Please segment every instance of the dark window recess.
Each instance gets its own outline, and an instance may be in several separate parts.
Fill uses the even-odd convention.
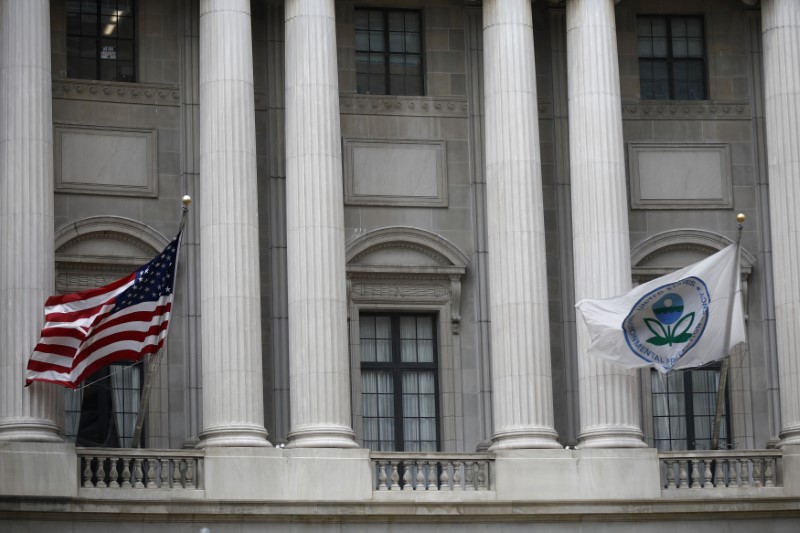
[[[435,315],[389,314],[360,314],[360,343],[362,398],[363,447],[378,451],[437,451],[439,447],[439,423],[436,323]]]
[[[135,42],[135,0],[67,0],[67,77],[85,79],[132,82],[136,81],[135,70],[136,49]]]
[[[678,450],[710,450],[712,437],[720,375],[720,367],[710,367],[691,371],[675,372],[663,375],[654,370],[651,372],[654,442],[656,448],[663,451]],[[730,445],[727,398],[727,393],[721,421],[719,447],[726,448]]]
[[[702,16],[638,16],[637,21],[637,38],[638,46],[641,100],[701,100],[706,98],[704,33]]]
[[[357,92],[363,94],[390,95],[423,95],[423,61],[421,15],[419,11],[405,10],[355,9],[355,51]]]
[[[134,447],[132,438],[138,413],[143,381],[142,363],[134,364],[116,364],[100,369],[85,380],[85,384],[79,390],[66,390],[65,412],[66,418],[64,437],[68,442],[73,442],[78,446],[93,447],[129,448]],[[144,432],[142,431],[140,446],[144,444]]]

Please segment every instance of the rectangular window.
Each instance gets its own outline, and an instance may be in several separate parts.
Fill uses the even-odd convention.
[[[138,414],[143,382],[143,363],[116,363],[94,372],[78,390],[65,390],[65,440],[86,447],[111,447],[128,448],[135,447],[132,439]],[[139,444],[144,442],[143,437]]]
[[[361,314],[359,324],[360,330],[363,439],[363,447],[378,451],[436,451],[439,447],[437,362],[435,320],[435,315],[385,314]]]
[[[707,368],[698,370],[670,373],[664,376],[653,369],[651,379],[655,448],[663,451],[678,450],[706,450],[711,448],[711,444],[720,374],[720,368]],[[721,420],[719,446],[724,449],[729,442],[726,399]]]
[[[701,100],[706,98],[704,36],[702,16],[638,16],[637,21],[637,39],[638,45],[641,100]]]
[[[135,0],[67,0],[67,76],[72,78],[132,82],[136,81],[135,74]]]
[[[423,61],[421,12],[412,10],[355,9],[355,51],[357,92],[361,94],[392,95],[423,95]]]

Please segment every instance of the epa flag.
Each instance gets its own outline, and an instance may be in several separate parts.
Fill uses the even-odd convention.
[[[181,236],[180,231],[173,241],[154,259],[131,274],[106,286],[71,294],[49,297],[45,304],[45,324],[39,341],[27,365],[26,386],[35,381],[45,381],[73,388],[98,369],[118,361],[139,361],[147,354],[157,353],[166,338],[172,307],[177,259]]]
[[[588,350],[589,354],[630,368],[652,366],[663,373],[676,369],[694,368],[723,358],[731,347],[746,340],[740,285],[738,245],[732,244],[719,252],[697,263],[639,286],[622,296],[601,300],[584,299],[576,305],[588,327],[591,343]]]

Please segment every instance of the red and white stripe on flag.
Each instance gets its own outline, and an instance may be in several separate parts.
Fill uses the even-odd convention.
[[[49,297],[45,304],[45,324],[39,341],[27,365],[26,386],[35,381],[50,382],[73,388],[98,369],[119,361],[139,361],[146,355],[158,352],[163,345],[167,334],[173,298],[174,276],[180,234],[162,253],[146,265],[129,275],[106,286],[71,294]]]

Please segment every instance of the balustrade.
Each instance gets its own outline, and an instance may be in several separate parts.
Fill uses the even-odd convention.
[[[782,455],[779,450],[769,450],[747,451],[732,450],[730,451],[695,451],[659,452],[659,458],[663,489],[667,490],[700,489],[711,490],[727,488],[750,488],[775,487],[780,485],[780,462]]]
[[[139,489],[195,489],[202,488],[202,481],[199,477],[202,472],[203,452],[199,451],[173,450],[154,450],[92,448],[90,449],[78,449],[81,473],[80,478],[80,487],[85,488],[124,489],[128,488]]]
[[[372,452],[371,456],[375,481],[374,489],[380,491],[486,491],[491,490],[490,466],[494,460],[493,456],[486,454],[457,454],[435,453],[393,452]]]

